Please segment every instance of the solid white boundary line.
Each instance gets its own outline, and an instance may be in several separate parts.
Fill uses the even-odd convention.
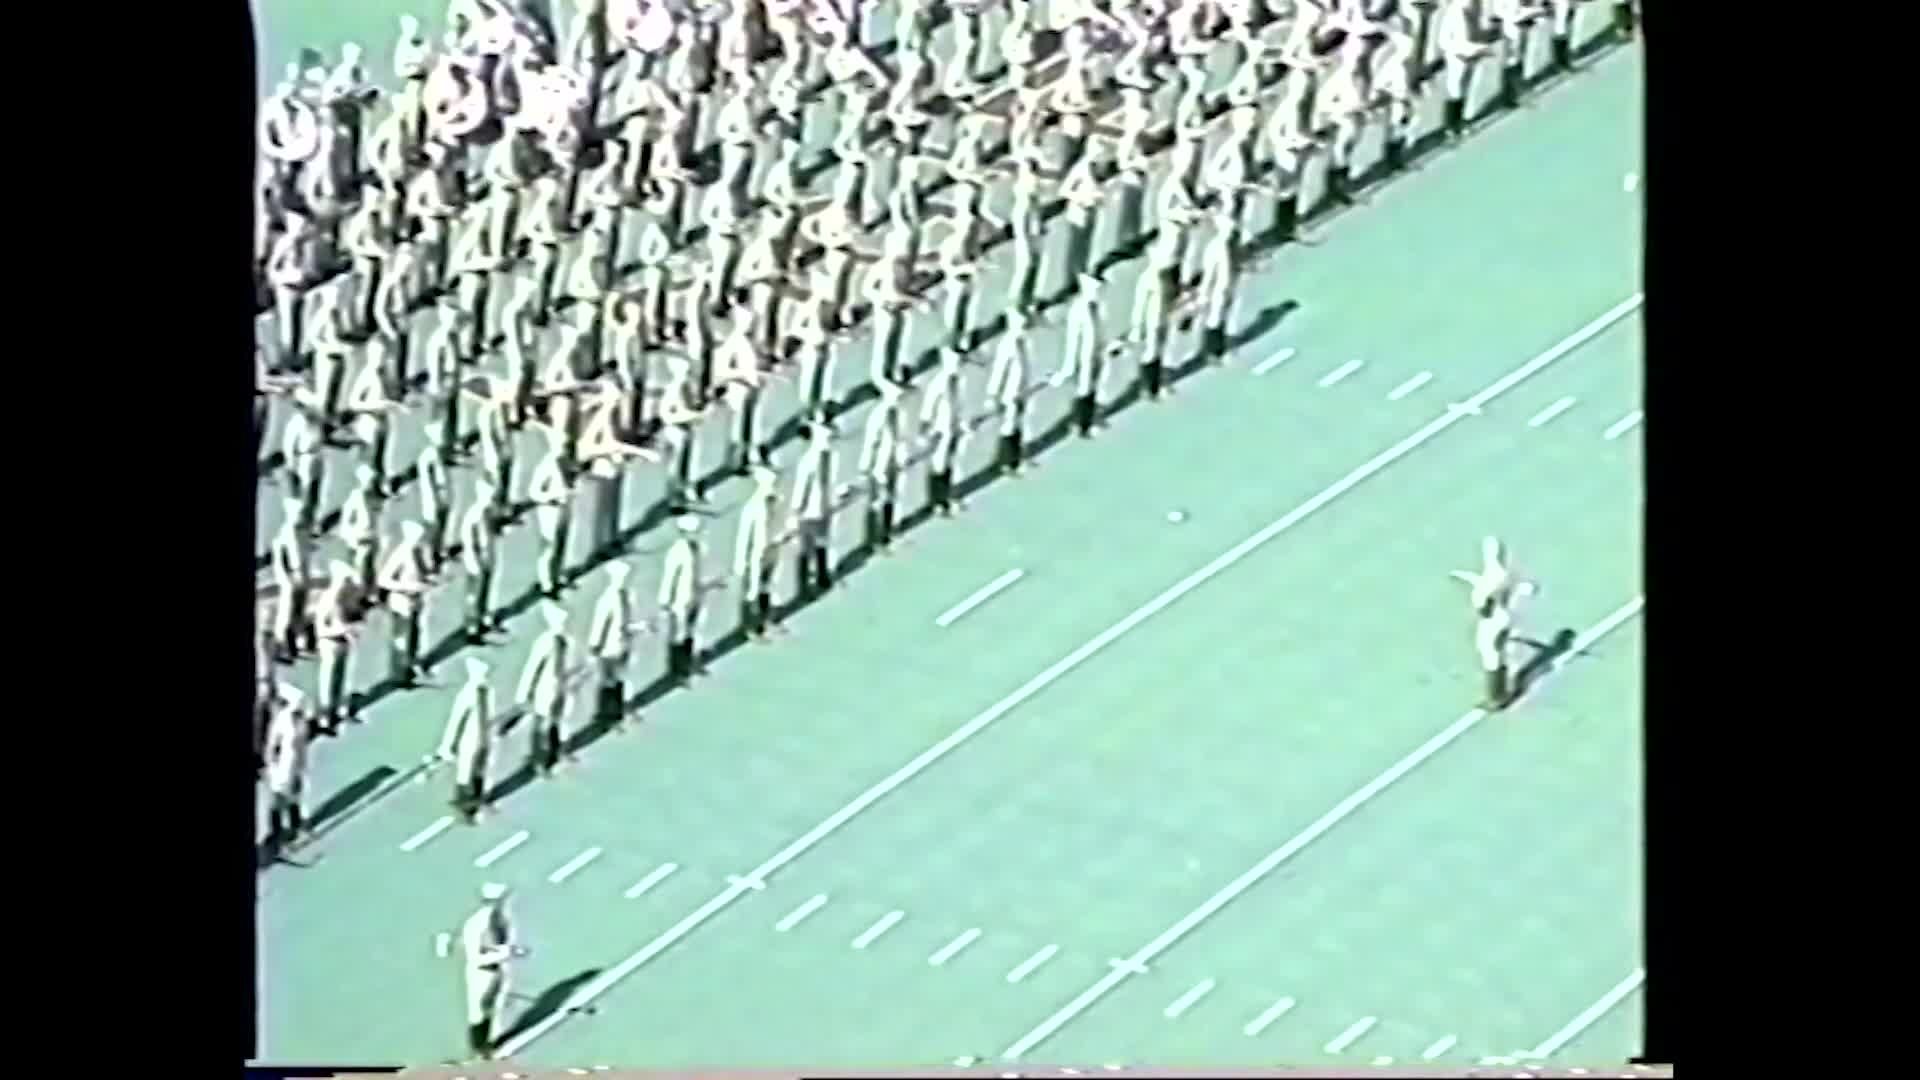
[[[1048,944],[1010,971],[1005,978],[1010,985],[1019,983],[1052,958],[1060,950],[1056,944]]]
[[[970,928],[930,956],[929,965],[937,967],[942,966],[980,937],[983,932],[978,928]]]
[[[1197,984],[1167,1006],[1163,1012],[1164,1017],[1168,1019],[1176,1019],[1216,987],[1215,980],[1208,977]]]
[[[851,947],[857,950],[864,950],[906,916],[903,910],[893,910],[883,916],[853,941]]]
[[[582,851],[566,863],[552,872],[547,879],[549,883],[556,884],[562,883],[601,855],[602,848],[595,846]]]
[[[1363,366],[1360,360],[1351,360],[1321,377],[1317,384],[1320,388],[1329,388],[1344,380],[1356,372]]]
[[[487,868],[500,860],[527,841],[530,835],[527,830],[520,830],[477,858],[473,864],[476,868]]]
[[[400,850],[404,852],[411,852],[423,846],[435,838],[454,823],[454,819],[450,814],[441,817],[411,837],[400,845]]]
[[[1329,1054],[1342,1054],[1355,1042],[1375,1026],[1378,1017],[1368,1016],[1356,1021],[1335,1038],[1325,1045],[1324,1051]]]
[[[1000,591],[1020,580],[1024,572],[1019,569],[1013,569],[1001,575],[937,617],[935,621],[936,626],[943,628],[949,626],[963,616],[989,599]]]
[[[1423,371],[1408,379],[1393,389],[1387,396],[1388,401],[1398,401],[1424,386],[1433,379],[1433,374],[1429,371]]]
[[[1634,428],[1640,424],[1644,417],[1643,411],[1636,409],[1623,417],[1605,430],[1603,438],[1608,441],[1613,441]]]
[[[1251,373],[1256,376],[1263,375],[1284,363],[1296,354],[1296,350],[1290,346],[1282,349],[1274,355],[1258,363],[1251,369]]]
[[[1449,407],[1428,423],[1174,585],[1046,669],[861,794],[756,868],[748,877],[762,880],[792,862],[865,810],[1125,634],[1378,473],[1472,415],[1468,409]],[[732,883],[701,906],[576,991],[567,1002],[501,1045],[500,1053],[511,1056],[539,1038],[751,890]],[[1645,294],[1636,292],[1564,339],[1478,392],[1468,403],[1474,411],[1566,356],[1641,307]]]
[[[667,877],[676,872],[678,868],[677,864],[669,862],[664,864],[652,871],[624,892],[623,897],[627,899],[633,899],[641,896]]]
[[[1438,1039],[1427,1047],[1422,1054],[1422,1059],[1428,1061],[1434,1060],[1454,1047],[1458,1043],[1457,1035],[1449,1034]]]
[[[1637,968],[1625,978],[1561,1029],[1530,1051],[1526,1056],[1536,1059],[1549,1057],[1577,1037],[1641,986],[1646,978],[1644,968]]]
[[[1200,924],[1412,770],[1472,729],[1488,714],[1475,707],[1339,803],[1142,948],[1129,959],[1137,966],[1146,966]],[[1130,969],[1119,965],[1008,1048],[1002,1057],[1017,1060],[1093,1005],[1128,977]],[[1571,658],[1644,609],[1644,596],[1636,596],[1579,636],[1570,649],[1550,666],[1547,673],[1555,672]]]
[[[783,933],[789,931],[828,902],[827,894],[816,894],[780,920],[775,926],[775,930]]]
[[[1556,418],[1573,407],[1577,400],[1571,396],[1564,396],[1542,410],[1530,419],[1527,425],[1531,428],[1539,428]]]
[[[1291,997],[1283,997],[1246,1025],[1243,1029],[1243,1034],[1249,1037],[1256,1037],[1269,1026],[1294,1008],[1296,1001]]]

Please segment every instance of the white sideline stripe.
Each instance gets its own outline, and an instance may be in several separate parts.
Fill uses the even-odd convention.
[[[1011,984],[1019,983],[1052,958],[1058,951],[1058,945],[1050,944],[1038,951],[1007,974],[1006,981]]]
[[[971,928],[937,951],[929,957],[929,965],[941,967],[983,934],[979,928]]]
[[[1292,997],[1283,997],[1246,1025],[1242,1032],[1249,1037],[1255,1037],[1294,1007],[1296,1003]]]
[[[1528,1057],[1537,1059],[1547,1057],[1560,1050],[1641,986],[1645,979],[1645,968],[1637,968],[1566,1025],[1528,1053]]]
[[[1612,441],[1636,427],[1644,418],[1643,410],[1634,410],[1607,428],[1603,436],[1605,440]]]
[[[1576,402],[1575,398],[1571,396],[1565,396],[1543,409],[1529,420],[1528,427],[1537,428],[1541,427],[1573,407]]]
[[[865,949],[903,918],[905,913],[899,910],[894,910],[883,916],[852,942],[852,948],[859,950]]]
[[[1423,1060],[1431,1061],[1450,1050],[1458,1041],[1457,1036],[1450,1034],[1437,1040],[1426,1048],[1422,1054]]]
[[[1414,432],[1165,591],[1042,672],[871,787],[756,868],[751,877],[763,880],[802,855],[862,812],[1134,628],[1338,498],[1467,417],[1467,412],[1450,408]],[[516,1054],[751,890],[732,884],[577,991],[567,1002],[501,1045],[500,1052],[507,1057]],[[1587,342],[1644,304],[1644,294],[1636,292],[1569,336],[1477,393],[1470,403],[1477,407],[1507,392]]]
[[[627,899],[631,899],[639,897],[676,871],[679,867],[674,863],[666,863],[652,871],[624,892],[623,897]]]
[[[584,850],[548,876],[549,883],[558,884],[563,882],[602,854],[602,849],[596,846]]]
[[[1349,1047],[1377,1023],[1377,1017],[1369,1016],[1356,1021],[1324,1047],[1325,1052],[1332,1054],[1344,1053]]]
[[[778,921],[775,926],[776,931],[781,932],[789,931],[800,922],[826,904],[828,899],[825,894],[817,894]]]
[[[1488,714],[1475,707],[1339,803],[1296,836],[1286,842],[1142,948],[1130,959],[1140,965],[1147,965],[1200,924],[1427,759],[1473,728]],[[1127,969],[1117,966],[1007,1049],[1002,1058],[1018,1059],[1098,1001],[1128,977]],[[1644,609],[1644,596],[1636,596],[1578,637],[1568,651],[1553,662],[1544,676],[1560,669],[1565,662]]]
[[[1024,572],[1018,568],[1006,572],[937,617],[935,621],[936,625],[943,628],[948,626],[1002,590],[1015,583],[1022,577]]]
[[[1322,377],[1318,382],[1318,386],[1322,388],[1329,388],[1344,380],[1362,367],[1362,362],[1358,360],[1351,360]]]
[[[1434,377],[1430,371],[1422,371],[1394,388],[1388,395],[1388,400],[1395,401],[1402,399],[1425,385]]]
[[[411,852],[423,846],[451,826],[454,822],[454,818],[449,815],[441,817],[411,837],[400,845],[400,850],[404,852]]]
[[[526,830],[520,830],[476,859],[473,865],[478,868],[488,868],[527,841],[530,833]]]
[[[1197,984],[1165,1008],[1163,1015],[1168,1019],[1176,1019],[1215,987],[1215,980],[1208,978]]]
[[[1263,375],[1284,363],[1296,354],[1296,349],[1289,347],[1281,350],[1273,356],[1256,364],[1250,371],[1255,376]]]

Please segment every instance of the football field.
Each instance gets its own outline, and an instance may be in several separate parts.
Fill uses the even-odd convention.
[[[1244,334],[1231,363],[1184,378],[1171,400],[1119,409],[1098,437],[1050,445],[1030,474],[981,487],[954,519],[926,523],[791,620],[791,636],[722,654],[694,687],[646,702],[627,728],[594,739],[556,780],[517,784],[481,825],[445,827],[446,777],[394,784],[436,742],[453,686],[384,697],[363,728],[315,749],[314,790],[336,800],[310,853],[260,874],[262,1058],[437,1062],[463,1045],[459,969],[431,947],[471,909],[480,881],[507,881],[531,955],[516,969],[509,1049],[527,1062],[656,1066],[935,1063],[965,1055],[1083,1063],[1462,1063],[1539,1048],[1561,1064],[1615,1064],[1638,1052],[1641,948],[1641,199],[1641,56],[1615,49],[1316,229],[1315,244],[1284,247],[1243,286]],[[1518,611],[1530,687],[1510,711],[1484,715],[1465,590],[1448,572],[1474,566],[1486,534],[1501,536],[1540,591]],[[535,618],[522,611],[490,659],[515,675]],[[1133,266],[1108,275],[1111,326],[1126,326]],[[284,31],[269,18],[267,33],[332,49],[339,34]],[[638,554],[636,580],[650,592],[659,555]],[[504,597],[532,578],[526,566],[508,571]],[[385,38],[361,37],[383,67]],[[595,585],[568,599],[584,615]]]

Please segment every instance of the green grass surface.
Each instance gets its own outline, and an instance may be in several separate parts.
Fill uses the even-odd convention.
[[[519,916],[536,950],[515,978],[536,997],[614,965],[903,764],[1200,566],[1623,299],[1638,286],[1639,205],[1619,181],[1639,166],[1639,61],[1617,54],[1330,224],[1320,247],[1287,249],[1249,285],[1245,313],[1290,299],[1301,307],[1224,369],[1197,375],[1166,405],[1128,409],[1101,438],[1054,449],[1031,476],[985,488],[959,520],[927,526],[796,620],[792,638],[725,657],[698,691],[668,696],[559,780],[518,791],[494,819],[402,854],[397,845],[444,811],[445,778],[399,791],[322,842],[312,869],[276,868],[262,877],[264,1054],[275,1059],[437,1060],[460,1045],[457,969],[430,954],[432,933],[455,927],[484,877],[519,885]],[[1479,692],[1462,587],[1446,579],[1494,531],[1547,588],[1524,614],[1533,637],[1589,626],[1639,591],[1639,436],[1603,441],[1603,429],[1640,404],[1639,321],[1632,316],[1140,625],[832,834],[754,893],[727,907],[527,1053],[541,1063],[851,1064],[993,1055],[1468,707]],[[1370,803],[1062,1030],[1033,1056],[1054,1060],[1311,1061],[1354,1018],[1381,1017],[1345,1057],[1413,1059],[1438,1036],[1458,1035],[1451,1062],[1533,1046],[1638,964],[1638,626],[1629,623],[1513,713],[1490,720]],[[405,768],[435,741],[452,688],[389,699],[316,755],[315,791],[334,792],[376,767]],[[1560,1053],[1563,1062],[1617,1062],[1636,1049],[1635,998]],[[946,630],[933,617],[1009,568],[1026,578]],[[352,37],[343,8],[285,4],[272,17]],[[533,621],[521,616],[512,642],[488,650],[503,681],[516,675]],[[1240,1027],[1283,993],[1299,1005],[1255,1040]],[[531,840],[486,872],[472,860],[520,828]],[[606,853],[561,886],[545,877],[588,845]],[[1177,1021],[1160,1010],[1206,977],[1217,987]],[[772,924],[816,892],[831,901],[789,933]],[[926,958],[969,927],[983,936],[943,968]],[[620,893],[667,860],[680,869],[638,900]],[[1017,986],[1005,974],[1046,944],[1060,952]],[[848,943],[894,909],[907,916],[866,950]],[[1540,429],[1526,421],[1567,394],[1578,404]],[[843,386],[865,378],[864,346],[842,359]],[[507,564],[531,560],[529,528],[509,539]],[[1350,358],[1365,366],[1333,388],[1315,381]],[[1298,354],[1264,376],[1248,369],[1284,346]],[[1434,379],[1399,402],[1388,391],[1423,370]],[[504,574],[503,599],[531,581],[531,565]],[[393,22],[386,5],[359,4],[351,18]],[[648,590],[659,559],[641,556],[637,579]],[[1036,410],[1036,431],[1065,407],[1057,399]],[[583,625],[594,586],[569,598]],[[725,518],[709,529],[717,550],[731,543]],[[377,634],[363,663],[383,667]],[[1108,295],[1130,296],[1131,268]]]

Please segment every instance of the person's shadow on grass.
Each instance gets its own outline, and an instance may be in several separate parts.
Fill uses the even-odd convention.
[[[1517,643],[1532,649],[1533,653],[1516,673],[1512,697],[1517,699],[1525,695],[1534,684],[1551,672],[1561,659],[1576,654],[1574,649],[1577,639],[1577,633],[1572,628],[1562,628],[1548,642],[1525,638],[1516,638]]]
[[[516,1000],[523,1001],[526,1005],[510,1028],[496,1037],[496,1044],[505,1044],[551,1015],[565,1007],[569,997],[585,984],[600,974],[602,969],[590,968],[551,985],[536,996],[515,995]],[[589,1015],[595,1011],[593,1006],[585,1006],[581,1011]]]

